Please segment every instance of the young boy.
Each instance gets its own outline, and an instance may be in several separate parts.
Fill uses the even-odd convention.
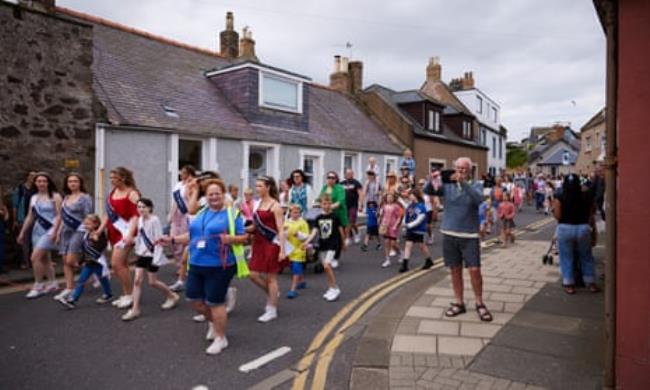
[[[289,209],[290,218],[285,221],[284,228],[286,232],[286,237],[288,241],[294,248],[292,252],[288,254],[288,258],[291,264],[292,275],[292,281],[290,290],[287,294],[287,298],[292,299],[298,296],[296,289],[302,289],[306,288],[306,284],[304,280],[304,264],[306,260],[306,250],[302,248],[302,244],[307,238],[309,234],[309,227],[307,223],[302,217],[302,213],[301,206],[297,204],[290,204]]]
[[[324,299],[330,302],[337,300],[341,292],[336,283],[334,272],[331,265],[338,250],[345,250],[345,244],[343,240],[345,233],[340,221],[336,215],[332,213],[332,200],[330,194],[323,194],[320,198],[320,204],[322,212],[316,219],[316,226],[302,245],[303,249],[307,249],[310,242],[319,234],[319,256],[327,276],[328,285],[328,289],[323,296]]]
[[[365,252],[368,250],[369,241],[373,238],[377,240],[376,250],[379,250],[381,247],[381,241],[379,236],[378,215],[378,206],[376,202],[372,201],[367,203],[366,211],[367,217],[367,226],[366,233],[364,238],[364,242],[361,246],[361,250]]]

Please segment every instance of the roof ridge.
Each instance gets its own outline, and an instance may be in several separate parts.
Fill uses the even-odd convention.
[[[61,14],[81,19],[85,21],[101,25],[137,35],[152,40],[165,44],[174,46],[204,54],[217,57],[224,57],[217,52],[191,45],[178,41],[141,30],[119,23],[97,16],[78,11],[63,7],[56,6],[55,11]]]

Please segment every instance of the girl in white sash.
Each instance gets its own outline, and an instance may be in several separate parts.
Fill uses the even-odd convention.
[[[132,303],[132,288],[130,272],[127,262],[129,252],[134,244],[136,233],[138,214],[136,204],[140,196],[134,180],[132,171],[123,167],[117,167],[110,171],[110,180],[112,188],[106,202],[104,219],[99,229],[100,234],[106,229],[112,248],[111,265],[114,273],[119,279],[122,289],[122,295],[112,304],[119,308],[129,308]]]
[[[56,187],[48,174],[43,172],[38,172],[34,178],[34,184],[37,190],[30,200],[30,208],[25,222],[17,239],[18,243],[22,244],[25,239],[25,235],[29,228],[33,225],[31,240],[34,250],[31,257],[34,275],[34,284],[26,296],[29,299],[36,298],[48,293],[58,290],[58,284],[55,279],[55,272],[48,252],[56,250],[56,233],[60,219],[60,214],[62,198],[56,191]],[[43,279],[47,275],[48,283],[44,284]]]
[[[61,221],[57,235],[59,239],[59,252],[63,259],[65,283],[65,287],[54,299],[66,298],[72,291],[74,287],[74,269],[78,267],[79,258],[82,252],[82,245],[85,230],[83,224],[84,217],[92,212],[92,200],[85,190],[83,179],[79,174],[71,173],[65,177],[63,191],[65,195],[61,210]]]
[[[177,304],[179,300],[179,296],[175,293],[171,291],[167,285],[159,281],[156,274],[160,266],[167,264],[168,261],[163,252],[163,247],[156,244],[162,236],[162,228],[158,217],[152,214],[153,210],[153,202],[149,199],[145,198],[141,198],[137,204],[138,211],[140,215],[138,219],[138,233],[135,246],[135,251],[138,258],[136,264],[133,292],[133,307],[122,316],[122,320],[127,321],[133,320],[140,316],[140,300],[145,269],[148,273],[148,279],[149,285],[160,290],[165,294],[167,298],[161,306],[162,310],[168,310],[174,308]]]
[[[169,213],[167,219],[170,226],[170,235],[175,236],[184,234],[188,231],[189,221],[189,200],[187,188],[187,184],[196,177],[195,167],[189,165],[184,165],[180,171],[180,176],[181,180],[174,188],[172,192],[172,205]],[[173,254],[178,268],[178,278],[176,282],[169,287],[174,291],[180,291],[183,289],[186,272],[186,268],[183,264],[183,256],[187,245],[177,244],[172,247]]]

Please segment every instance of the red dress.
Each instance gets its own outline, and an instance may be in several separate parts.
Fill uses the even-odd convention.
[[[279,246],[271,242],[256,229],[254,233],[252,249],[252,257],[249,266],[250,270],[261,273],[280,273],[282,266],[278,259],[280,250]],[[257,210],[256,213],[262,223],[273,230],[278,231],[274,213],[270,210]]]
[[[126,221],[128,222],[133,216],[139,216],[137,209],[137,205],[131,202],[129,198],[131,191],[123,198],[113,198],[114,188],[109,195],[109,202],[116,214]],[[119,230],[117,230],[109,220],[107,227],[108,234],[111,245],[115,245],[122,239],[122,235]]]

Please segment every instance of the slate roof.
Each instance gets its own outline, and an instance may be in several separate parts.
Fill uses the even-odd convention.
[[[318,147],[326,147],[351,150],[400,154],[401,150],[378,125],[363,112],[347,95],[310,83],[309,108],[309,132],[284,129],[250,123],[231,105],[217,87],[204,76],[205,71],[229,66],[235,61],[229,61],[212,52],[157,37],[89,15],[57,7],[59,13],[77,18],[93,25],[94,60],[93,65],[94,91],[107,110],[108,119],[111,124],[135,126],[198,135]],[[162,105],[173,108],[178,117],[167,116]]]
[[[587,130],[596,126],[602,123],[606,120],[606,117],[605,108],[603,108],[597,112],[593,117],[588,120],[586,124],[582,126],[581,131],[581,132]]]
[[[464,139],[460,137],[441,121],[442,131],[438,133],[432,132],[425,129],[414,119],[407,113],[399,108],[398,104],[407,102],[427,100],[432,101],[431,97],[424,95],[418,91],[410,91],[398,92],[384,86],[377,84],[373,84],[365,89],[366,92],[377,92],[406,122],[410,124],[415,134],[421,137],[427,138],[441,142],[449,142],[465,146],[476,148],[487,149],[486,147],[470,140]],[[418,96],[422,97],[418,100],[408,100],[408,98],[414,98]],[[434,100],[435,104],[443,105],[442,104]],[[448,106],[444,106],[446,111]]]
[[[416,90],[407,90],[398,92],[392,91],[392,99],[394,103],[399,104],[427,101],[442,107],[446,106],[444,104]]]
[[[442,81],[435,81],[431,82],[426,80],[420,89],[420,91],[426,95],[431,97],[443,104],[452,108],[457,112],[454,113],[462,113],[471,117],[474,117],[470,109],[465,106],[453,93],[450,89],[449,86]]]
[[[556,151],[548,156],[547,156],[540,162],[536,165],[563,165],[563,156],[565,151],[569,153],[569,163],[573,165],[576,163],[578,157],[578,153],[574,150],[570,148],[561,148]]]

